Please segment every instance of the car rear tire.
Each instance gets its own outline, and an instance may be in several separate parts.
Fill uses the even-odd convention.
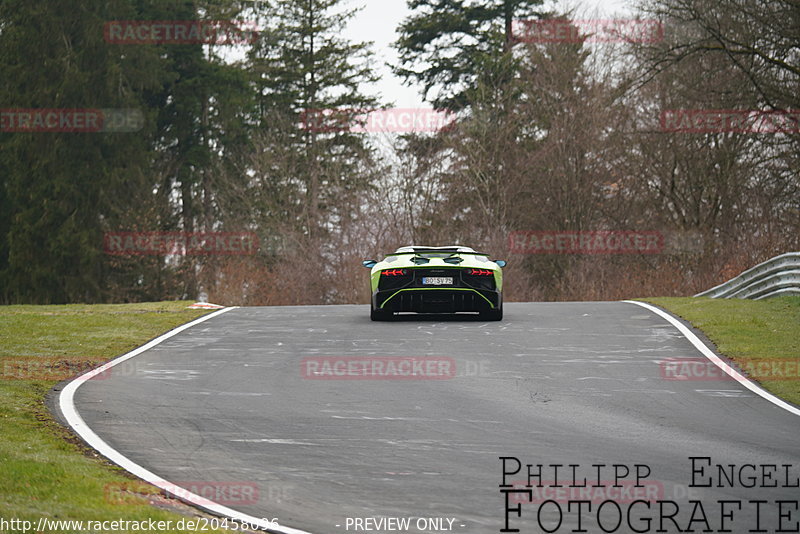
[[[389,312],[379,309],[375,309],[371,303],[370,314],[370,319],[373,321],[385,321],[390,320],[393,314]]]
[[[501,321],[503,318],[503,306],[501,301],[500,306],[491,310],[486,311],[481,313],[480,316],[482,319],[490,321]]]

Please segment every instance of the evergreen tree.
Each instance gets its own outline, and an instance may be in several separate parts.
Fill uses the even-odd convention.
[[[218,47],[201,44],[116,44],[105,41],[104,26],[111,20],[227,20],[239,14],[238,1],[208,2],[114,0],[102,3],[54,0],[47,3],[7,0],[0,2],[0,108],[116,108],[136,110],[145,119],[142,130],[130,133],[0,133],[1,204],[8,207],[0,218],[0,279],[3,283],[2,302],[65,302],[195,296],[196,259],[188,258],[177,268],[186,284],[178,295],[163,283],[172,269],[159,258],[108,258],[103,252],[103,231],[214,230],[217,217],[212,176],[233,146],[241,146],[246,134],[244,117],[252,103],[243,66],[224,62],[217,54]]]
[[[409,82],[421,84],[423,97],[437,108],[458,110],[467,106],[470,99],[468,92],[479,85],[486,87],[503,87],[513,77],[516,63],[513,50],[516,41],[515,22],[540,17],[542,0],[408,0],[408,5],[414,13],[400,25],[400,37],[395,45],[400,54],[401,64],[394,71]]]
[[[158,169],[162,170],[158,191],[169,210],[152,223],[160,230],[178,230],[186,232],[209,232],[220,230],[221,216],[218,209],[218,194],[214,176],[224,168],[234,152],[246,149],[249,130],[245,122],[254,102],[248,86],[248,74],[241,63],[232,63],[224,59],[229,45],[223,37],[219,43],[163,45],[163,56],[169,67],[171,78],[159,96],[159,137],[155,146],[159,160]],[[234,0],[216,1],[193,0],[189,1],[155,2],[148,11],[148,20],[161,20],[236,21],[242,14],[241,3]],[[184,297],[195,298],[199,289],[197,273],[208,258],[188,256],[182,259],[184,285],[182,292]],[[246,21],[241,27],[250,29]]]
[[[132,202],[131,190],[139,191],[149,160],[151,129],[146,126],[137,133],[0,132],[0,168],[2,172],[4,244],[0,247],[0,277],[3,282],[1,301],[41,303],[96,300],[102,299],[105,270],[102,253],[104,217],[116,201]],[[165,75],[157,55],[146,47],[132,47],[123,54],[103,41],[104,22],[118,17],[126,2],[121,1],[102,4],[55,0],[45,3],[20,0],[5,0],[0,5],[0,109],[64,108],[93,109],[124,108],[142,111],[147,118],[145,95],[161,86]]]
[[[300,208],[293,215],[295,227],[310,239],[325,235],[332,221],[346,217],[346,206],[354,204],[353,195],[369,184],[364,181],[363,162],[370,160],[370,150],[363,135],[350,132],[346,121],[361,111],[377,107],[377,99],[362,93],[361,85],[377,80],[369,65],[371,57],[367,43],[351,43],[341,37],[346,25],[356,12],[342,9],[343,0],[279,0],[269,12],[270,27],[251,51],[249,58],[258,94],[264,144],[258,156],[261,188],[272,193],[279,191],[291,195],[282,205]],[[326,128],[325,122],[330,115],[337,116],[335,128]],[[282,135],[270,130],[283,129]]]

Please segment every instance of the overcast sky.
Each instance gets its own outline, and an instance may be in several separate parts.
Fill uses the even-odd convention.
[[[393,102],[396,107],[405,108],[430,107],[423,103],[417,87],[407,87],[402,85],[401,80],[395,77],[386,63],[397,64],[397,53],[390,45],[397,39],[396,28],[410,13],[405,0],[349,0],[351,7],[364,7],[352,21],[348,29],[348,37],[353,41],[374,41],[373,48],[377,62],[376,68],[382,78],[372,90],[367,90],[370,94],[375,94],[384,102]],[[626,0],[563,0],[556,3],[550,2],[546,4],[547,8],[562,11],[568,6],[577,6],[580,13],[588,13],[592,17],[610,17],[624,13],[628,4]]]

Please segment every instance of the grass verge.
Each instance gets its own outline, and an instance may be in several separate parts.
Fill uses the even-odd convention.
[[[800,296],[786,296],[761,300],[694,298],[657,298],[639,299],[659,306],[688,321],[703,332],[716,346],[718,351],[734,361],[756,381],[769,391],[787,401],[800,405],[800,306]]]
[[[207,311],[186,310],[187,302],[112,305],[0,306],[0,521],[0,532],[25,532],[22,521],[31,521],[35,526],[40,519],[98,521],[171,521],[174,527],[158,531],[174,533],[192,530],[175,528],[180,520],[196,514],[192,509],[159,494],[156,488],[132,480],[124,471],[100,458],[54,420],[45,405],[45,396],[56,383],[129,351],[166,331],[197,318]],[[115,528],[110,523],[102,532],[121,532],[131,529]],[[71,531],[76,529],[51,527],[43,531]]]

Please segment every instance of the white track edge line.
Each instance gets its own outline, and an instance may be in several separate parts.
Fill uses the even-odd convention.
[[[150,349],[184,330],[237,308],[229,307],[204,316],[174,329],[156,338],[136,349],[80,376],[69,382],[59,395],[59,407],[69,426],[88,444],[108,459],[132,474],[176,496],[181,500],[218,515],[223,516],[280,534],[310,534],[308,532],[281,525],[242,513],[185,490],[174,484],[169,482],[129,459],[110,446],[87,425],[79,414],[74,404],[74,394],[81,385],[95,376]]]
[[[732,378],[754,393],[781,408],[797,416],[800,416],[800,409],[786,402],[765,390],[740,373],[720,358],[711,350],[690,330],[682,323],[672,315],[652,305],[636,301],[626,300],[621,302],[638,305],[645,308],[655,313],[665,319],[678,329],[695,347],[699,351]]]

